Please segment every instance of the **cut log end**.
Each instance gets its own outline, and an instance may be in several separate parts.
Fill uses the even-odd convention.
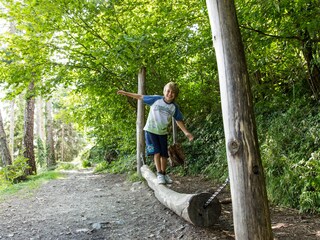
[[[218,222],[219,217],[221,213],[221,206],[219,201],[216,197],[205,209],[205,204],[210,198],[213,195],[209,193],[189,194],[179,193],[172,190],[161,184],[157,184],[157,179],[154,173],[144,164],[141,168],[142,175],[146,180],[150,188],[154,190],[155,195],[160,202],[167,207],[186,220],[194,225],[202,227],[208,227],[213,225]]]
[[[218,199],[216,198],[205,208],[204,206],[205,204],[211,196],[211,194],[209,193],[199,193],[201,194],[194,195],[190,200],[188,210],[188,215],[190,219],[191,222],[195,225],[204,227],[208,227],[213,225],[218,222],[218,220],[221,214],[221,205]]]

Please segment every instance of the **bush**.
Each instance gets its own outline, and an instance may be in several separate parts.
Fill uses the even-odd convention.
[[[319,212],[320,204],[319,198],[320,184],[318,175],[319,171],[319,143],[320,115],[315,107],[312,106],[302,99],[298,102],[293,103],[286,111],[270,114],[269,118],[257,119],[260,125],[261,153],[266,174],[268,195],[271,201],[275,204],[297,208],[305,212]]]
[[[12,165],[7,166],[0,169],[0,184],[11,184],[19,181],[25,179],[25,171],[30,168],[28,165],[27,161],[28,159],[21,156],[18,156],[14,161]]]
[[[95,168],[94,171],[95,172],[103,172],[107,170],[108,168],[108,163],[104,161],[99,163],[98,163]]]
[[[87,168],[92,166],[91,162],[88,160],[82,160],[82,166],[83,168]]]
[[[192,124],[197,127],[189,130],[195,134],[195,140],[191,143],[185,143],[183,144],[187,160],[187,169],[185,174],[191,175],[204,174],[208,176],[209,178],[223,181],[228,175],[228,170],[226,154],[224,133],[223,129],[223,125],[221,115],[213,114],[209,114],[203,119],[199,119]]]
[[[136,172],[136,160],[135,156],[124,156],[120,158],[119,158],[115,161],[110,162],[112,163],[108,163],[104,161],[97,164],[94,171],[96,172],[100,172],[119,173],[126,173],[131,174],[134,172]]]
[[[78,163],[66,162],[58,162],[58,165],[57,170],[72,170],[77,169],[79,168],[77,164]]]
[[[299,198],[300,210],[304,212],[312,212],[310,213],[320,212],[320,174],[319,176],[320,170],[320,149],[319,151],[312,153],[310,158],[306,161],[300,161],[301,169],[301,177],[300,175],[301,182],[305,183]]]

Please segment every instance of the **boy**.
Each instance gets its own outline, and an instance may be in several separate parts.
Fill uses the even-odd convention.
[[[134,93],[127,92],[120,90],[116,93],[126,96],[134,98],[134,99],[143,100],[144,103],[150,106],[150,109],[146,124],[144,128],[146,135],[146,140],[150,140],[151,145],[147,142],[147,151],[150,152],[150,148],[153,148],[154,161],[157,171],[157,179],[159,184],[170,184],[173,182],[170,177],[166,173],[167,162],[168,156],[168,142],[167,138],[168,134],[168,126],[170,123],[173,116],[176,122],[179,127],[184,133],[189,140],[192,141],[194,137],[187,129],[184,124],[182,114],[178,106],[174,102],[174,101],[178,95],[179,91],[177,84],[173,82],[169,82],[169,83],[165,85],[163,92],[163,96],[155,95],[142,95]]]

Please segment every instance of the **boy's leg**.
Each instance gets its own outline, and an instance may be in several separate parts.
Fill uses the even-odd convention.
[[[160,167],[162,172],[165,173],[166,173],[167,163],[167,158],[162,156],[160,158],[160,164],[161,166]]]
[[[159,184],[165,184],[166,182],[166,180],[163,171],[162,173],[161,164],[161,160],[160,153],[156,153],[158,154],[154,154],[154,161],[156,166],[157,172],[157,180]]]
[[[168,175],[167,173],[166,175],[167,159],[166,157],[161,157],[160,160],[161,164],[161,168],[162,172],[164,175],[164,177],[165,183],[170,184],[174,183],[173,182],[172,180]]]
[[[156,168],[157,172],[161,172],[162,171],[161,166],[160,153],[156,153],[155,155],[154,153],[154,161]]]
[[[166,174],[168,156],[168,146],[167,135],[164,135],[160,137],[160,157],[161,170],[164,176],[165,183],[170,184],[174,183],[173,182],[170,177]]]
[[[163,174],[161,168],[160,146],[159,138],[157,135],[147,132],[146,133],[146,139],[147,145],[151,151],[148,151],[154,155],[154,163],[156,167],[157,173],[157,179],[159,184],[165,184],[166,182]]]
[[[159,136],[160,154],[161,158],[160,156],[161,171],[165,174],[167,166],[167,160],[169,156],[168,155],[168,146],[167,135],[161,135]]]

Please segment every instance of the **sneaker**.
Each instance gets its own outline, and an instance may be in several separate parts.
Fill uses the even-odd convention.
[[[165,176],[162,174],[158,173],[157,176],[158,185],[159,184],[165,184],[166,183]]]
[[[173,182],[173,181],[167,174],[165,175],[164,176],[165,182],[168,184],[172,184]]]

